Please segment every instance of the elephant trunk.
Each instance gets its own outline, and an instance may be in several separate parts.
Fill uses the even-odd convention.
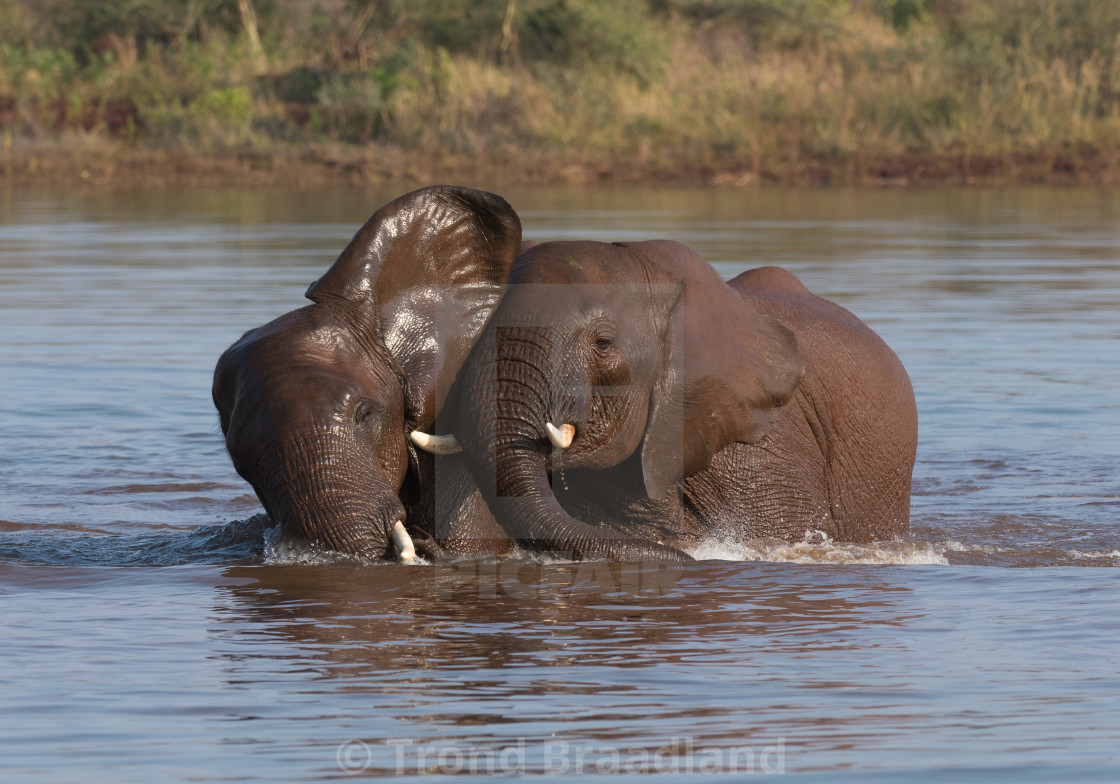
[[[655,542],[637,539],[609,529],[589,525],[574,518],[559,504],[548,482],[545,452],[526,448],[499,448],[497,496],[492,507],[495,516],[513,538],[530,549],[554,552],[575,560],[612,560],[635,561],[653,558],[670,561],[692,560],[678,550]]]
[[[549,551],[574,560],[626,560],[659,559],[669,561],[692,560],[683,552],[656,542],[642,540],[577,520],[560,505],[549,484],[547,461],[551,444],[546,431],[551,398],[547,364],[549,345],[543,330],[526,328],[516,330],[499,329],[480,344],[467,370],[465,390],[459,413],[457,433],[492,512],[505,531],[522,546],[533,551]]]
[[[358,476],[353,468],[338,468],[347,462],[334,463],[318,459],[312,463],[297,461],[285,463],[281,469],[272,472],[264,493],[258,492],[271,518],[280,525],[285,534],[315,542],[333,550],[372,559],[395,555],[395,548],[390,544],[394,522],[405,519],[405,511],[392,487],[375,475]],[[355,460],[349,466],[360,465]]]

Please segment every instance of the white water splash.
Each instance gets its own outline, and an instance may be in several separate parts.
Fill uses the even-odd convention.
[[[808,531],[801,542],[792,543],[775,539],[759,539],[741,542],[712,539],[684,549],[699,561],[711,560],[748,562],[757,561],[831,565],[947,565],[963,563],[1009,566],[1120,566],[1120,549],[1042,549],[1003,547],[990,543],[968,543],[956,538],[929,540],[900,539],[862,544],[835,542],[820,531]],[[333,565],[390,566],[398,562],[369,559],[333,551],[316,544],[284,535],[277,525],[264,532],[263,563],[267,565]],[[514,553],[493,557],[498,561],[510,560],[533,561],[543,565],[564,565],[574,562],[551,553],[534,553],[518,550]],[[417,559],[414,565],[432,565],[422,559]]]
[[[949,565],[942,548],[932,543],[895,540],[865,544],[837,543],[820,531],[807,531],[802,542],[794,543],[773,539],[760,539],[742,543],[721,542],[710,540],[688,550],[689,554],[699,560],[756,561],[785,562],[803,564],[822,564]]]
[[[992,555],[1010,551],[1006,549],[994,545],[978,544],[968,544],[955,540],[947,540],[936,545],[946,552],[971,553],[978,553],[988,555]]]
[[[287,536],[281,531],[280,526],[276,525],[265,532],[263,562],[267,565],[357,565],[367,566],[374,565],[391,565],[400,562],[371,559],[356,555],[338,552],[309,541]],[[418,557],[406,565],[423,565],[428,564],[422,558]]]
[[[1115,549],[1108,551],[1093,551],[1067,550],[1066,554],[1075,559],[1110,559],[1120,561],[1120,549]]]

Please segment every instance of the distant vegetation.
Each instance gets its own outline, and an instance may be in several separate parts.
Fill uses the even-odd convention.
[[[336,163],[356,160],[367,175],[374,152],[426,161],[459,160],[572,179],[667,177],[729,182],[915,180],[966,178],[1114,180],[1120,173],[1120,2],[1113,0],[449,0],[0,0],[0,163],[18,171],[20,156],[53,145],[213,156],[316,156]]]

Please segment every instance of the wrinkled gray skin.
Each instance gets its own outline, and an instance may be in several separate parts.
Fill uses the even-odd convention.
[[[503,294],[509,270],[519,250],[521,225],[514,211],[498,196],[465,188],[430,187],[405,195],[375,212],[327,272],[306,294],[313,303],[248,332],[220,357],[214,375],[213,394],[228,452],[238,473],[251,484],[265,509],[286,533],[346,553],[375,558],[396,556],[389,530],[401,519],[418,540],[466,551],[500,549],[505,534],[494,525],[460,457],[435,458],[412,448],[407,438],[414,429],[432,431],[441,402],[453,395],[456,374]],[[436,460],[442,461],[438,504],[435,492]]]
[[[680,549],[714,537],[737,542],[765,536],[798,541],[811,529],[838,539],[860,542],[897,536],[907,530],[917,425],[913,391],[901,363],[883,341],[847,310],[811,294],[793,275],[774,267],[750,270],[728,283],[689,249],[671,241],[635,243],[556,242],[534,246],[516,262],[505,297],[463,370],[464,390],[453,426],[493,514],[506,532],[525,548],[581,559],[689,559]],[[546,438],[546,423],[574,425],[575,439],[564,451]]]

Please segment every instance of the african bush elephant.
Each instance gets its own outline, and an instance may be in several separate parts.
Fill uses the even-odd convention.
[[[436,525],[431,488],[435,472],[432,455],[414,450],[408,438],[427,443],[423,432],[432,430],[442,401],[453,395],[456,375],[503,294],[511,266],[519,251],[521,228],[516,212],[499,196],[466,188],[431,187],[412,192],[379,209],[361,228],[327,272],[306,291],[313,303],[246,333],[220,356],[214,375],[213,395],[227,449],[238,473],[251,484],[268,514],[290,535],[305,538],[335,550],[371,558],[413,555],[412,541],[402,523],[407,519],[413,534],[431,536]],[[467,551],[507,539],[490,517],[467,470],[453,458],[441,473],[443,540],[459,538]]]
[[[899,359],[874,332],[845,309],[810,293],[792,274],[772,266],[751,270],[725,283],[711,266],[683,245],[668,240],[637,243],[551,242],[528,249],[514,265],[506,295],[462,371],[464,391],[452,426],[494,516],[510,536],[527,549],[557,552],[576,559],[689,558],[681,549],[710,538],[738,541],[771,536],[799,542],[808,531],[820,531],[835,539],[860,542],[897,536],[908,529],[910,484],[916,446],[917,420],[913,390]]]

